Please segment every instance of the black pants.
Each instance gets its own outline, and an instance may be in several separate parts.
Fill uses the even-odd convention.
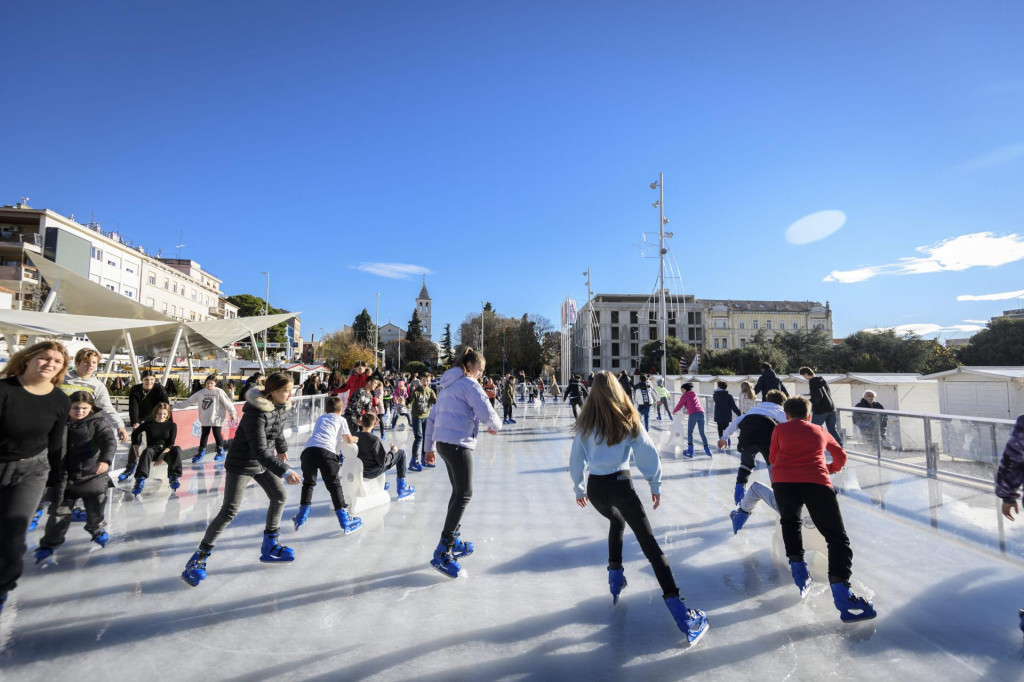
[[[634,489],[629,472],[621,472],[608,475],[590,475],[587,484],[587,495],[596,510],[610,521],[608,540],[609,569],[618,569],[622,567],[622,554],[624,530],[627,524],[632,529],[645,555],[650,562],[665,598],[679,596],[679,591],[668,563],[655,538],[641,502]]]
[[[198,453],[205,453],[205,449],[208,441],[211,430],[218,450],[223,450],[223,441],[221,427],[219,426],[201,426],[201,434],[199,442]]]
[[[42,496],[49,470],[48,454],[44,453],[34,457],[18,461],[0,463],[0,597],[14,589],[23,569],[22,557],[26,549],[27,528]]]
[[[767,465],[769,462],[769,444],[747,444],[740,448],[741,463],[738,469],[736,482],[741,485],[746,485],[752,472],[756,467],[756,457],[759,452]]]
[[[503,402],[503,419],[508,420],[512,419],[512,414],[513,410],[512,403],[508,402]]]
[[[65,490],[60,502],[51,506],[43,537],[40,542],[40,547],[55,549],[63,544],[72,522],[72,514],[76,500],[82,499],[86,512],[85,529],[93,538],[106,528],[104,513],[107,499],[107,489],[110,478],[105,474],[78,485],[71,484]]]
[[[829,486],[813,483],[774,483],[773,488],[780,515],[783,539],[787,555],[791,561],[804,561],[804,552],[801,529],[802,525],[801,518],[802,508],[806,506],[811,519],[826,541],[828,548],[829,582],[847,582],[851,576],[853,554],[843,521],[835,490]]]
[[[149,477],[152,463],[155,459],[159,458],[164,446],[158,443],[148,447],[141,454],[135,474],[136,479]],[[168,476],[173,477],[180,478],[182,474],[182,463],[181,465],[182,453],[181,448],[177,446],[172,446],[167,453],[162,456],[167,465]]]
[[[718,438],[723,440],[723,434],[725,430],[729,425],[730,422],[717,422],[716,420],[716,424],[718,432]]]
[[[578,411],[582,406],[582,399],[572,398],[570,400],[570,405],[572,409],[574,419],[578,418]]]
[[[458,529],[465,511],[472,497],[472,459],[473,451],[468,448],[447,443],[437,442],[434,447],[446,465],[449,479],[452,486],[452,492],[449,500],[446,517],[441,536],[442,540],[454,540],[455,533]]]
[[[311,504],[313,492],[317,482],[317,473],[321,474],[330,495],[335,510],[347,508],[346,502],[339,477],[340,467],[339,457],[329,450],[316,447],[304,448],[300,457],[303,480],[300,501],[300,505],[307,506]]]
[[[393,453],[389,451],[386,455],[384,465],[375,467],[367,466],[364,460],[364,466],[363,479],[369,479],[376,478],[388,470],[392,468],[396,469],[397,478],[402,479],[406,478],[408,463],[408,459],[404,449],[400,449]]]

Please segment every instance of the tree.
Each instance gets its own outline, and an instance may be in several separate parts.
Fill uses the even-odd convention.
[[[407,372],[411,374],[415,374],[417,373],[421,374],[429,370],[428,366],[422,362],[416,361],[411,361],[404,364],[401,369],[402,372]]]
[[[287,312],[281,309],[270,307],[268,310],[264,299],[250,294],[240,294],[227,297],[227,301],[239,307],[238,317],[252,317],[265,315],[265,311],[269,310],[268,314],[278,314]],[[268,343],[284,343],[287,339],[287,325],[283,322],[268,328]]]
[[[353,336],[356,342],[369,347],[373,347],[377,338],[377,329],[373,321],[365,307],[360,314],[355,317],[352,327]]]
[[[411,343],[419,340],[423,338],[423,334],[422,323],[418,315],[418,311],[414,309],[411,316],[405,338]]]
[[[666,370],[667,374],[681,374],[685,368],[681,363],[690,363],[698,350],[695,346],[684,343],[674,336],[667,336],[667,345]],[[660,371],[660,357],[655,357],[653,352],[655,348],[659,347],[660,341],[656,340],[642,345],[639,369],[643,372],[651,372],[652,368]]]
[[[354,367],[356,363],[360,361],[364,363],[368,366],[373,366],[375,362],[375,352],[370,348],[365,346],[360,343],[355,343],[346,349],[340,361],[342,368],[348,370]]]
[[[541,344],[542,352],[542,361],[544,365],[550,368],[552,372],[557,376],[561,368],[561,345],[562,335],[560,331],[549,331],[543,335]]]
[[[441,341],[441,350],[439,356],[439,362],[443,364],[450,364],[453,360],[452,356],[453,352],[451,330],[451,326],[449,322],[445,326]]]
[[[828,365],[831,359],[833,345],[830,334],[822,329],[798,331],[780,331],[771,342],[785,355],[788,367],[795,369],[803,366],[807,366],[818,371]]]
[[[973,336],[969,344],[959,349],[958,354],[960,361],[968,365],[1011,366],[1024,365],[1024,319],[997,319],[990,322],[986,328]]]
[[[407,360],[410,362],[419,362],[429,367],[435,366],[438,362],[438,355],[437,346],[432,342],[424,338],[420,338],[415,341],[408,342],[407,346],[403,348],[403,363]]]

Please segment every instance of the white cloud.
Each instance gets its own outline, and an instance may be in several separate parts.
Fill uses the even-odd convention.
[[[911,333],[920,336],[932,335],[942,333],[974,333],[985,328],[975,324],[966,324],[945,326],[937,324],[927,323],[916,323],[887,327],[869,328],[862,331],[879,333],[892,329],[896,334],[901,335]]]
[[[957,301],[991,301],[1006,300],[1024,297],[1024,290],[1015,290],[1017,291],[979,295],[961,295],[957,297]]]
[[[814,213],[804,217],[793,223],[786,230],[785,237],[791,244],[806,244],[823,239],[838,230],[845,222],[846,218],[845,214],[837,210],[827,210]]]
[[[989,322],[989,320],[964,319],[963,322],[974,324],[987,325]]]
[[[372,274],[393,279],[409,279],[416,276],[432,274],[432,271],[425,267],[411,264],[370,262],[371,263],[360,263],[355,269]]]
[[[897,275],[920,274],[948,271],[961,271],[980,266],[996,267],[1024,259],[1024,238],[1016,234],[998,236],[991,232],[979,232],[951,238],[930,246],[917,247],[917,251],[926,255],[901,258],[895,263],[860,268],[842,271],[833,271],[822,280],[828,282],[852,283],[864,281],[880,275]]]
[[[1024,141],[1000,147],[975,157],[950,169],[948,174],[963,174],[975,172],[1013,161],[1024,156]]]

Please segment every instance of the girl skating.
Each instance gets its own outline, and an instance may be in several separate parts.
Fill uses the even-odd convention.
[[[225,463],[226,480],[222,508],[209,526],[199,547],[189,560],[181,576],[184,581],[194,587],[207,577],[206,563],[220,534],[238,513],[246,486],[250,480],[255,480],[268,496],[270,503],[268,508],[260,561],[270,563],[294,560],[294,551],[278,543],[280,522],[286,497],[283,481],[294,486],[303,479],[286,464],[288,445],[283,433],[293,385],[292,379],[284,373],[275,373],[268,377],[262,390],[254,388],[247,392],[240,422]]]
[[[708,622],[703,611],[688,608],[680,594],[667,560],[658,544],[639,498],[634,490],[630,475],[630,452],[650,486],[654,510],[660,505],[661,465],[656,448],[647,431],[641,427],[639,414],[614,376],[603,371],[596,376],[588,398],[573,428],[576,434],[571,449],[569,466],[578,505],[585,508],[589,500],[597,511],[609,520],[609,585],[614,604],[627,583],[622,566],[622,551],[624,528],[628,524],[633,531],[661,586],[664,601],[681,631],[685,633],[690,644],[695,644],[708,630]],[[589,472],[586,489],[583,484],[585,472]]]

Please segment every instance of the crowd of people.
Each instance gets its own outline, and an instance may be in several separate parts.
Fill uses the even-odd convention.
[[[84,348],[71,362],[62,344],[47,340],[17,352],[4,367],[0,388],[0,610],[21,576],[28,535],[49,503],[49,515],[34,558],[47,562],[63,544],[74,520],[82,520],[93,542],[104,548],[109,540],[104,513],[118,441],[130,441],[128,464],[117,480],[134,479],[132,493],[140,495],[154,463],[166,462],[170,487],[176,489],[182,474],[182,453],[171,412],[196,406],[200,428],[199,448],[191,462],[201,463],[211,434],[226,475],[222,503],[180,576],[194,588],[207,578],[207,564],[218,539],[239,512],[246,485],[253,480],[269,499],[260,557],[263,562],[293,562],[295,551],[279,542],[287,485],[302,485],[299,506],[292,520],[296,531],[307,521],[318,476],[327,488],[340,527],[346,534],[360,530],[362,520],[352,514],[338,475],[344,461],[343,444],[355,446],[366,481],[396,470],[398,501],[415,496],[407,475],[435,467],[437,455],[444,461],[452,491],[429,564],[446,577],[457,578],[475,546],[461,535],[461,524],[473,495],[473,459],[481,429],[493,435],[515,422],[513,409],[525,402],[568,401],[574,419],[569,471],[578,506],[592,506],[608,520],[608,585],[615,603],[627,584],[622,557],[624,528],[630,526],[654,571],[670,614],[691,644],[701,639],[709,627],[705,613],[686,604],[628,473],[634,463],[649,484],[653,510],[661,506],[661,461],[649,431],[652,405],[671,419],[685,408],[688,420],[686,457],[693,457],[693,433],[696,428],[706,455],[712,455],[705,431],[704,403],[687,382],[673,410],[663,378],[602,372],[572,376],[562,391],[554,380],[529,379],[522,373],[487,378],[484,357],[470,347],[443,375],[386,373],[359,363],[345,379],[335,372],[324,382],[315,374],[296,391],[291,374],[253,375],[243,387],[240,417],[233,402],[233,388],[211,375],[190,397],[172,407],[163,386],[147,371],[129,393],[128,424],[115,411],[104,383],[95,376],[99,354]],[[730,519],[737,534],[761,501],[777,512],[793,579],[803,597],[812,582],[805,559],[804,530],[821,538],[828,556],[828,581],[842,622],[875,618],[874,604],[854,593],[850,584],[853,554],[831,478],[846,462],[829,385],[808,366],[799,370],[810,386],[810,398],[789,396],[768,364],[755,386],[743,381],[737,398],[720,382],[712,397],[720,451],[730,449],[735,434],[740,458]],[[997,491],[1007,518],[1013,521],[1024,476],[1024,415],[1018,419],[999,470]],[[294,394],[325,396],[323,413],[318,416],[299,459],[300,471],[291,468],[284,429]],[[414,435],[410,454],[386,441],[403,417]],[[759,454],[768,467],[772,486],[748,482]],[[884,436],[884,414],[858,428]],[[857,407],[882,409],[870,394]],[[237,426],[230,443],[223,438],[222,427]],[[500,398],[504,415],[499,419],[495,406]]]

